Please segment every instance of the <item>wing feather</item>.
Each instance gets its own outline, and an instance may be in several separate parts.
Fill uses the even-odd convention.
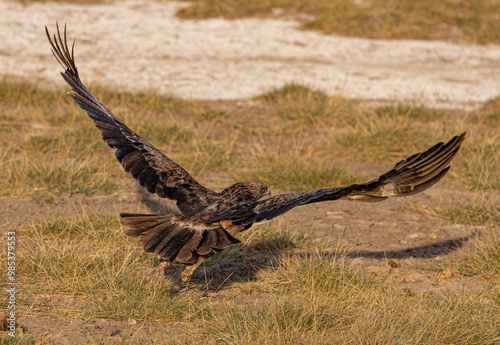
[[[161,197],[165,197],[176,200],[179,208],[183,215],[189,216],[203,209],[208,203],[208,199],[212,198],[216,193],[200,185],[189,173],[176,163],[164,155],[152,145],[131,130],[117,117],[113,114],[89,92],[80,80],[74,58],[74,41],[70,52],[68,44],[65,25],[63,36],[57,26],[57,35],[50,36],[47,27],[46,32],[55,57],[65,70],[61,75],[71,88],[69,94],[77,105],[84,110],[89,117],[93,120],[96,127],[101,131],[103,139],[108,146],[117,150],[114,155],[122,165],[125,171],[131,173],[133,177],[137,179],[141,185],[147,188],[149,192],[157,194]]]
[[[244,225],[274,218],[298,206],[317,202],[342,199],[355,201],[374,202],[382,201],[392,197],[406,196],[422,192],[438,182],[450,169],[449,163],[455,156],[465,138],[466,133],[453,137],[447,144],[439,143],[422,153],[415,154],[397,163],[394,168],[376,179],[362,184],[355,184],[345,187],[337,187],[297,193],[278,195],[256,203],[250,208],[233,208],[214,215],[210,221],[226,218],[235,223],[240,223]]]

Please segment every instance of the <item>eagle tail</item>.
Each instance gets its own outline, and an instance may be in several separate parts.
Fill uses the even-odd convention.
[[[159,259],[170,262],[176,260],[184,264],[189,265],[196,264],[198,257],[208,258],[232,244],[241,243],[230,234],[218,223],[208,223],[194,222],[180,215],[133,214],[127,213],[121,213],[122,224],[130,228],[125,232],[127,236],[138,238],[137,244],[143,247],[144,251],[148,253],[155,253]]]

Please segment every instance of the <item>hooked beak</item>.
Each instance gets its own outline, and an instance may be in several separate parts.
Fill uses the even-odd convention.
[[[271,197],[272,193],[271,194],[271,189],[269,188],[268,187],[267,192],[268,196]]]

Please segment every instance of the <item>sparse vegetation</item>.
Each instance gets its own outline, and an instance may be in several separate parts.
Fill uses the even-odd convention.
[[[174,343],[193,342],[263,343],[366,343],[376,339],[378,343],[417,342],[432,344],[437,342],[479,344],[494,343],[500,335],[496,326],[500,320],[500,302],[498,298],[498,286],[456,295],[429,293],[411,293],[397,289],[388,278],[370,276],[351,268],[342,250],[323,251],[306,239],[285,233],[268,232],[265,227],[246,233],[248,250],[255,248],[277,255],[271,264],[263,267],[258,280],[218,286],[215,291],[222,289],[231,294],[213,298],[204,298],[201,291],[205,284],[191,283],[189,290],[176,288],[172,279],[152,285],[147,273],[153,266],[151,258],[122,237],[122,231],[113,218],[98,216],[83,216],[75,218],[48,221],[33,225],[22,231],[23,238],[30,243],[20,258],[25,263],[20,275],[24,293],[18,312],[29,314],[35,305],[37,314],[51,313],[67,317],[88,319],[101,318],[126,321],[131,319],[168,324],[175,322],[189,322],[197,326]],[[459,264],[465,275],[489,274],[494,282],[498,277],[498,240],[477,247],[477,251],[463,258]],[[57,296],[59,304],[36,302],[44,296]],[[63,234],[66,229],[71,229],[73,237]],[[214,258],[214,262],[224,262],[224,258]],[[258,290],[258,304],[253,296]],[[225,257],[226,261],[234,261],[233,257]]]
[[[282,88],[276,89],[257,98],[263,100],[271,107],[271,111],[284,121],[291,122],[297,122],[308,125],[311,125],[328,121],[329,118],[338,116],[342,111],[348,111],[355,102],[339,97],[329,97],[323,92],[318,90],[314,90],[299,84],[292,83],[284,86]]]
[[[366,162],[388,166],[435,143],[437,137],[446,140],[464,130],[468,130],[468,138],[450,174],[454,178],[443,181],[465,190],[499,192],[500,188],[498,152],[500,148],[498,114],[488,105],[472,114],[455,111],[438,111],[421,107],[400,106],[371,108],[357,102],[333,97],[293,84],[261,96],[263,103],[257,105],[252,116],[244,115],[236,105],[223,105],[222,109],[210,102],[186,102],[150,92],[133,97],[125,93],[110,94],[97,87],[91,87],[100,99],[126,121],[132,128],[197,176],[202,173],[224,171],[228,182],[244,179],[259,179],[273,187],[293,191],[356,182],[373,176],[356,176],[349,172],[352,162]],[[1,86],[0,138],[2,149],[0,167],[4,173],[0,188],[2,195],[29,196],[66,193],[74,194],[117,193],[127,178],[97,134],[87,135],[96,131],[91,122],[58,91],[46,91],[26,83],[9,81],[4,77]]]
[[[497,289],[500,282],[500,239],[495,234],[486,236],[479,234],[480,237],[471,253],[459,259],[458,264],[461,274],[466,275],[484,275],[491,279],[497,283]]]
[[[83,214],[66,217],[51,217],[20,228],[17,232],[20,244],[18,276],[22,287],[18,307],[21,315],[55,315],[77,319],[135,320],[164,326],[177,322],[191,325],[189,329],[170,343],[352,343],[493,344],[500,340],[499,257],[498,237],[479,238],[476,247],[459,258],[440,263],[441,267],[454,266],[459,275],[479,277],[487,282],[486,286],[456,295],[402,290],[389,275],[375,275],[353,268],[337,242],[316,241],[277,222],[267,223],[241,234],[242,243],[220,253],[207,262],[205,278],[192,281],[187,289],[176,282],[177,266],[168,269],[172,278],[153,285],[149,277],[156,264],[153,255],[146,254],[125,236],[117,215]],[[257,179],[287,192],[365,181],[374,177],[362,168],[368,164],[384,170],[411,154],[467,129],[468,137],[447,178],[439,184],[474,196],[464,202],[431,206],[412,201],[399,210],[442,218],[454,223],[494,226],[500,222],[497,198],[499,192],[500,144],[497,99],[473,112],[428,109],[424,107],[403,105],[370,107],[360,102],[330,96],[293,83],[254,99],[251,107],[240,108],[236,102],[206,102],[184,101],[148,92],[137,94],[107,92],[98,86],[91,88],[102,101],[132,128],[189,170],[201,182],[209,175],[226,184],[245,179]],[[89,119],[60,91],[47,91],[35,85],[4,77],[0,84],[0,170],[5,173],[0,183],[2,196],[33,197],[43,204],[63,194],[118,194],[129,181]],[[214,280],[209,274],[212,267],[229,265],[249,265],[255,275],[245,280],[232,279],[232,273]],[[51,343],[50,338],[25,335],[18,344]],[[115,341],[142,344],[143,338]]]
[[[444,2],[422,1],[417,2],[409,0],[399,1],[386,1],[378,0],[361,2],[340,0],[328,1],[316,0],[312,1],[298,0],[258,1],[245,0],[236,2],[229,0],[189,0],[190,6],[178,10],[178,17],[196,19],[217,17],[232,18],[272,16],[297,18],[303,21],[302,28],[316,30],[329,34],[372,38],[393,39],[435,39],[484,44],[500,42],[500,27],[498,16],[500,5],[497,1],[487,0],[468,0],[464,1],[450,0]]]
[[[500,209],[498,206],[498,201],[481,200],[452,206],[436,206],[432,207],[427,205],[411,204],[401,209],[405,211],[416,212],[429,215],[433,217],[448,219],[451,222],[459,224],[486,225],[493,225],[500,224]]]
[[[488,291],[474,297],[465,295],[452,297],[429,294],[417,294],[413,295],[396,290],[386,282],[361,275],[349,269],[341,257],[313,254],[307,257],[293,256],[284,258],[277,270],[265,276],[259,284],[260,288],[276,292],[269,300],[258,306],[251,305],[238,308],[226,306],[223,313],[207,314],[209,335],[215,335],[227,342],[235,342],[249,344],[256,341],[267,344],[274,343],[331,343],[335,344],[356,343],[422,343],[426,344],[468,342],[474,343],[491,342],[499,336],[498,332],[488,318],[495,317],[492,310],[480,306],[475,299],[493,297],[496,291]],[[492,308],[497,310],[498,304]],[[482,330],[481,335],[476,332]]]

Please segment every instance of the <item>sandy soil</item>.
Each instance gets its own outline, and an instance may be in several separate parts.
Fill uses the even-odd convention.
[[[90,5],[39,3],[24,5],[20,2],[0,1],[0,28],[2,32],[0,48],[0,72],[49,81],[53,84],[62,85],[57,66],[49,51],[43,28],[46,24],[53,32],[56,21],[69,24],[69,37],[77,37],[77,62],[85,82],[93,81],[130,89],[153,88],[185,98],[210,99],[232,99],[247,98],[292,81],[306,84],[333,94],[341,93],[345,96],[373,100],[405,100],[423,102],[429,105],[455,107],[483,102],[500,94],[500,46],[452,45],[446,42],[374,40],[328,36],[316,33],[296,30],[297,22],[280,20],[244,19],[231,21],[220,19],[194,21],[177,19],[174,15],[176,9],[187,4],[175,2],[148,2],[141,0],[123,0],[118,4]]]

